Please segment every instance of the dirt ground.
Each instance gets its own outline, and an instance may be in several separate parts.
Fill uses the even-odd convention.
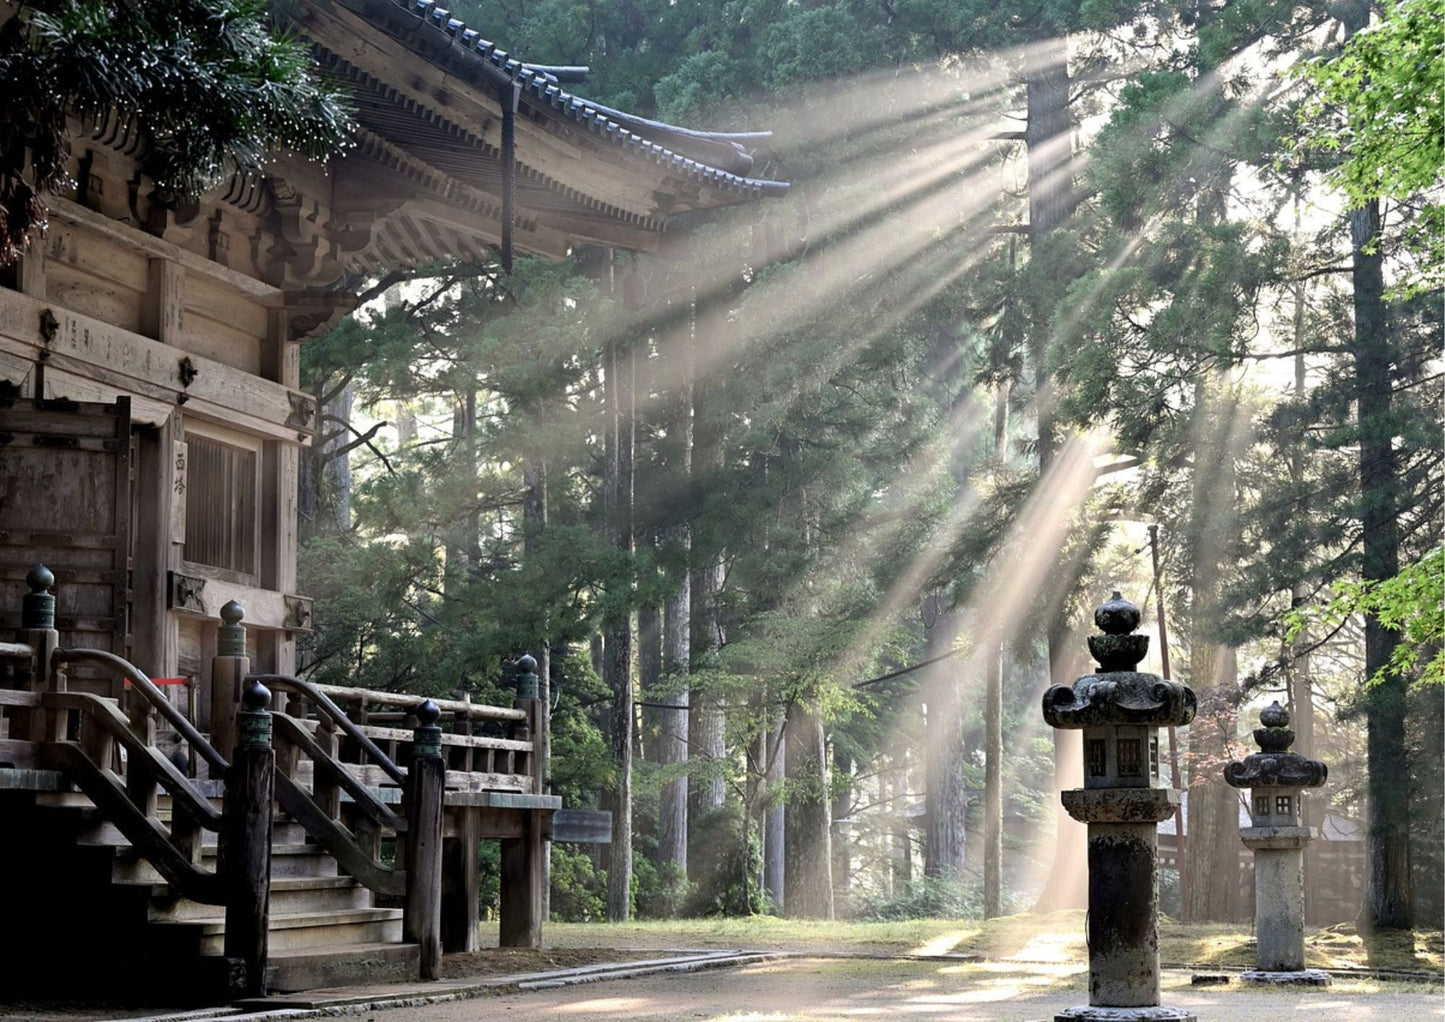
[[[798,958],[745,967],[675,975],[657,975],[414,1008],[367,1012],[368,1022],[465,1022],[503,1018],[511,1022],[667,1022],[702,1019],[708,1022],[792,1022],[889,1018],[952,1022],[1029,1022],[1052,1019],[1056,1012],[1087,1001],[1084,969],[1071,965],[1054,966],[878,960]],[[1194,1010],[1201,1022],[1274,1022],[1287,1019],[1308,1022],[1410,1022],[1445,1019],[1445,997],[1439,987],[1368,982],[1339,983],[1327,990],[1258,991],[1241,989],[1236,981],[1227,988],[1191,988],[1187,973],[1165,973],[1164,1004]]]

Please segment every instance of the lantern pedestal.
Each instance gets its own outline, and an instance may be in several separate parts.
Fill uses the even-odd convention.
[[[1148,636],[1132,634],[1140,622],[1140,611],[1117,593],[1094,613],[1102,634],[1089,637],[1089,648],[1099,665],[1097,673],[1079,678],[1072,687],[1056,686],[1044,693],[1042,712],[1050,727],[1083,730],[1085,788],[1061,792],[1061,802],[1071,817],[1087,825],[1087,856],[1089,875],[1088,928],[1090,1003],[1056,1014],[1055,1020],[1196,1022],[1197,1016],[1186,1010],[1161,1006],[1157,926],[1157,824],[1173,814],[1180,800],[1177,792],[1159,786],[1158,727],[1189,724],[1196,712],[1195,695],[1188,688],[1135,669],[1147,650]]]
[[[1262,727],[1253,732],[1262,751],[1225,766],[1224,776],[1228,785],[1251,790],[1249,805],[1252,826],[1240,828],[1242,843],[1254,853],[1256,906],[1257,969],[1241,975],[1242,982],[1269,985],[1329,986],[1329,974],[1304,968],[1304,930],[1303,851],[1314,835],[1311,828],[1300,825],[1303,790],[1322,785],[1328,776],[1325,765],[1288,751],[1294,739],[1287,711],[1276,702],[1261,713]]]
[[[1177,791],[1150,788],[1075,789],[1062,793],[1061,800],[1071,817],[1088,825],[1087,841],[1089,874],[1088,931],[1090,1006],[1069,1009],[1056,1019],[1164,1019],[1191,1022],[1196,1016],[1186,1011],[1160,1006],[1160,977],[1157,930],[1157,823],[1171,816],[1179,800]]]

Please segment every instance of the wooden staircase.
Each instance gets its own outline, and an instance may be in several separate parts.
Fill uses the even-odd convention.
[[[502,843],[502,946],[540,946],[544,843],[559,799],[543,793],[535,741],[541,719],[531,658],[523,658],[516,706],[497,707],[311,684],[282,675],[250,675],[240,606],[227,604],[211,672],[209,735],[183,715],[136,665],[105,651],[58,648],[48,572],[35,569],[16,643],[0,642],[0,834],[0,988],[136,989],[136,978],[164,977],[149,1003],[197,1002],[366,981],[439,977],[442,950],[477,950],[478,843],[492,837]],[[67,670],[111,671],[126,700],[69,688]],[[159,729],[170,729],[191,751],[190,763],[177,766],[156,742]],[[267,685],[282,695],[273,713]]]
[[[339,873],[335,858],[308,836],[298,823],[278,814],[272,825],[267,990],[280,993],[361,981],[378,982],[416,978],[420,946],[402,941],[402,908],[380,904],[382,900],[353,877]],[[157,964],[187,962],[198,980],[194,993],[202,995],[224,983],[228,966],[224,959],[225,908],[181,896],[113,823],[107,822],[87,797],[76,792],[38,794],[36,804],[49,810],[50,825],[72,831],[76,847],[88,850],[95,867],[91,877],[99,877],[107,861],[109,890],[96,899],[108,903],[112,920],[123,917],[122,930],[132,935],[128,955]],[[218,851],[215,833],[207,832],[200,849],[200,868],[214,871]],[[163,823],[170,818],[169,798],[161,796],[156,814]]]

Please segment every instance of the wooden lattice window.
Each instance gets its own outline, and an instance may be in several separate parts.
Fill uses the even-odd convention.
[[[257,451],[188,432],[187,441],[186,529],[183,557],[187,561],[229,571],[254,579],[257,573],[257,524],[259,459]]]
[[[1118,744],[1118,773],[1120,777],[1134,777],[1141,776],[1143,767],[1140,741],[1136,739],[1119,739]]]

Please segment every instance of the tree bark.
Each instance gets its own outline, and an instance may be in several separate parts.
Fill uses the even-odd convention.
[[[892,888],[896,896],[905,895],[913,879],[913,858],[912,839],[908,809],[908,757],[906,751],[891,758],[890,768],[887,773],[889,790],[888,817],[891,822],[891,869],[893,876]]]
[[[691,531],[686,521],[671,525],[663,538],[683,556],[675,587],[663,606],[662,670],[666,679],[666,694],[659,700],[672,708],[660,710],[659,763],[677,770],[677,775],[664,781],[660,795],[658,861],[686,873],[687,863],[689,777],[683,769],[689,760],[690,691],[691,639],[693,609],[690,567]],[[693,339],[690,335],[676,340],[670,353],[677,370],[670,405],[665,448],[665,476],[679,494],[691,486],[693,449],[693,382],[694,362]]]
[[[524,524],[524,557],[536,556],[541,535],[548,521],[546,466],[540,455],[534,453],[524,460],[523,475],[525,492],[523,508]],[[539,734],[533,736],[545,793],[550,793],[550,767],[551,749],[550,726],[551,701],[550,682],[550,641],[546,637],[550,632],[550,621],[543,620],[542,625],[543,639],[532,652],[537,662],[538,684]],[[550,860],[551,842],[547,840],[543,846],[542,919],[550,918]]]
[[[764,828],[764,888],[779,913],[785,912],[786,844],[785,805],[780,793],[786,778],[785,767],[787,748],[787,739],[785,715],[779,711],[769,734],[765,733],[764,739],[769,748],[765,762],[767,789],[767,804]]]
[[[1237,409],[1229,398],[1216,399],[1203,379],[1196,384],[1194,406],[1197,435],[1191,484],[1193,510],[1188,528],[1193,567],[1189,624],[1189,683],[1198,698],[1199,710],[1189,730],[1187,838],[1188,850],[1187,870],[1182,880],[1182,911],[1185,922],[1231,922],[1240,915],[1239,883],[1238,793],[1223,781],[1222,766],[1232,757],[1229,747],[1237,738],[1237,670],[1235,650],[1216,642],[1220,616],[1221,566],[1231,561],[1237,532],[1233,438]]]
[[[1388,579],[1399,572],[1399,543],[1397,519],[1400,486],[1392,401],[1390,324],[1384,299],[1383,258],[1379,251],[1369,251],[1381,232],[1379,202],[1373,201],[1348,214],[1353,248],[1354,373],[1359,433],[1359,463],[1362,539],[1361,578],[1367,582]],[[1407,928],[1412,924],[1409,761],[1406,740],[1407,679],[1386,669],[1399,638],[1372,614],[1365,615],[1365,678],[1371,678],[1384,669],[1383,681],[1366,689],[1364,700],[1367,730],[1367,800],[1368,824],[1364,902],[1359,921],[1362,927]],[[1352,32],[1365,26],[1350,24]]]
[[[1002,777],[1003,742],[1002,737],[1002,650],[990,648],[986,652],[986,717],[984,860],[984,918],[993,918],[1002,914],[1002,820],[1003,816]]]
[[[834,778],[847,778],[849,783],[834,782],[835,793],[833,797],[830,814],[830,832],[834,821],[848,819],[851,813],[853,793],[851,783],[853,764],[851,758],[834,743],[832,749]],[[852,873],[849,836],[842,832],[831,834],[832,859],[831,864],[831,880],[835,906],[846,899]]]
[[[604,621],[603,678],[612,695],[610,718],[615,775],[612,803],[614,820],[607,890],[607,918],[614,923],[630,919],[630,885],[632,866],[632,769],[634,714],[630,580],[625,576],[612,582],[630,592],[612,594]],[[609,345],[606,386],[611,442],[604,483],[610,539],[618,549],[631,555],[633,542],[634,366],[632,347],[624,342],[616,341]]]
[[[350,434],[344,433],[327,442],[318,441],[303,449],[298,460],[298,514],[299,540],[303,543],[316,536],[345,534],[351,527],[350,497],[351,493],[351,475],[349,465],[349,453],[339,452],[349,442]],[[334,420],[350,422],[354,390],[348,385],[320,411],[322,422],[321,433],[327,434],[340,428]]]
[[[925,798],[924,875],[935,878],[960,879],[965,868],[966,810],[963,769],[965,754],[958,664],[952,659],[928,666],[923,688],[927,711],[925,719]],[[925,658],[943,656],[951,647],[959,629],[959,613],[944,609],[944,598],[932,594],[924,598]]]
[[[1070,217],[1075,205],[1073,156],[1068,101],[1070,85],[1066,39],[1062,36],[1032,45],[1025,70],[1027,119],[1025,133],[1029,186],[1029,237],[1032,261],[1044,258],[1048,237]],[[1048,357],[1054,310],[1051,303],[1035,302],[1030,315],[1028,353],[1035,375],[1035,401],[1040,479],[1046,476],[1058,447],[1054,387]],[[1055,849],[1049,872],[1034,911],[1085,907],[1086,891],[1079,868],[1085,857],[1085,827],[1067,815],[1060,805],[1055,808],[1056,830]],[[1082,739],[1075,730],[1054,730],[1055,784],[1060,791],[1082,784]],[[1050,685],[1069,685],[1073,652],[1067,648],[1069,631],[1061,613],[1046,623]]]
[[[663,673],[662,630],[662,616],[657,605],[643,604],[637,608],[637,641],[638,687],[643,699],[648,702],[660,701],[660,685]],[[662,763],[660,752],[662,712],[651,706],[642,708],[641,716],[644,724],[634,744],[634,753],[645,760]]]
[[[805,695],[793,701],[787,710],[787,753],[786,764],[788,797],[785,806],[785,865],[784,888],[785,915],[796,918],[832,919],[834,914],[830,864],[832,859],[827,767],[823,727],[814,699]]]

